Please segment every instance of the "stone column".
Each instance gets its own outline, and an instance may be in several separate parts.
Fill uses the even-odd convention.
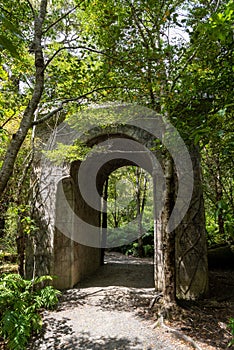
[[[190,149],[190,153],[192,161],[194,174],[194,185],[192,197],[188,211],[176,231],[175,247],[176,249],[176,294],[178,299],[196,299],[204,297],[208,290],[208,274],[207,251],[205,228],[205,221],[201,174],[199,152],[193,145]]]
[[[74,261],[74,243],[73,239],[74,221],[74,209],[75,205],[74,194],[74,185],[70,176],[61,180],[58,185],[56,199],[56,211],[55,232],[54,236],[53,259],[53,275],[56,275],[58,278],[54,282],[54,286],[61,289],[73,287],[74,283],[73,279]],[[57,228],[56,223],[60,222]],[[64,224],[64,230],[62,229]],[[63,195],[61,194],[63,191]]]

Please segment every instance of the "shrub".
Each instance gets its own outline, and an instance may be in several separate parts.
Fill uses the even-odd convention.
[[[58,301],[58,296],[60,292],[52,287],[51,286],[41,287],[45,281],[50,281],[54,278],[50,276],[42,276],[32,280],[26,280],[17,274],[8,274],[0,277],[0,334],[7,343],[9,349],[20,350],[24,350],[30,337],[33,332],[39,332],[42,326],[42,319],[39,310],[43,308],[50,309],[54,308]]]

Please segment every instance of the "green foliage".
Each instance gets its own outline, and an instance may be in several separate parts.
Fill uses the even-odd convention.
[[[17,214],[20,221],[20,226],[22,233],[27,235],[35,233],[38,229],[38,228],[34,220],[34,219],[31,218],[31,209],[30,205],[26,205],[22,204],[23,205],[18,206],[15,209]]]
[[[143,252],[144,257],[153,257],[154,255],[154,236],[153,227],[152,229],[142,236]],[[138,241],[133,241],[132,243],[125,245],[124,244],[124,238],[123,240],[123,244],[121,247],[113,249],[116,251],[118,251],[122,253],[122,254],[131,255],[138,257],[139,255],[139,245]],[[122,239],[118,237],[116,237],[119,239]]]
[[[223,43],[229,42],[233,42],[233,32],[234,10],[234,1],[232,0],[231,0],[227,2],[223,11],[215,13],[210,19],[210,25],[212,29],[213,30],[209,33],[215,33],[215,37],[217,40],[217,38]],[[214,40],[214,36],[213,34],[213,38]]]
[[[233,229],[234,225],[234,221],[233,182],[233,141],[233,115],[231,111],[227,111],[223,114],[218,116],[215,126],[213,126],[213,134],[209,136],[209,140],[203,148],[201,152],[202,157],[203,179],[203,183],[205,203],[207,227],[209,243],[221,243],[228,242],[232,243],[234,240],[234,233]]]
[[[18,220],[17,212],[14,206],[10,204],[5,215],[5,225],[4,234],[0,239],[0,245],[3,250],[8,252],[11,253],[16,253],[16,246],[17,226],[17,218]]]
[[[208,235],[211,242],[218,242],[233,239],[233,202],[231,172],[233,168],[233,141],[230,136],[230,130],[233,130],[233,55],[233,28],[234,0],[215,2],[193,1],[152,1],[101,0],[73,1],[52,0],[49,4],[45,21],[43,25],[43,54],[45,58],[45,81],[43,93],[37,111],[37,118],[44,116],[62,103],[64,107],[62,117],[74,119],[82,130],[88,130],[91,122],[96,125],[104,125],[114,122],[116,114],[105,116],[96,109],[96,115],[90,119],[90,112],[81,114],[80,107],[91,103],[109,101],[133,102],[151,107],[158,112],[166,114],[183,136],[201,147]],[[3,163],[6,150],[17,131],[28,102],[31,98],[35,82],[35,65],[33,52],[34,18],[39,12],[40,1],[3,0],[1,4],[0,24],[1,28],[0,43],[0,74],[1,78],[0,101],[0,167]],[[136,202],[130,198],[128,205],[124,192],[115,199],[114,181],[109,187],[109,224],[113,227],[129,222],[136,216]],[[24,173],[32,146],[30,131],[18,155],[13,174],[9,184],[9,193],[18,203],[27,201],[27,194],[23,197],[29,186],[28,175],[25,182],[26,191],[20,191],[22,198],[18,198],[18,183]],[[57,149],[47,153],[48,157],[54,162],[71,161],[85,157],[87,149],[80,145],[58,145]],[[10,208],[6,231],[7,244],[15,241],[17,212]],[[28,213],[24,212],[21,219],[21,225],[24,233],[34,232],[35,225]],[[215,191],[218,184],[222,187],[222,191]],[[220,222],[223,226],[225,234],[220,231]],[[119,206],[116,211],[115,205],[118,200]],[[62,116],[57,113],[57,121]],[[20,56],[20,60],[14,59]]]
[[[3,13],[0,13],[0,26],[1,30],[0,39],[0,49],[2,50],[6,50],[15,58],[19,59],[20,57],[17,46],[18,45],[14,42],[14,38],[21,39],[22,39],[22,36],[20,32],[18,27],[9,20],[6,17]],[[13,37],[13,38],[10,37],[14,36]]]
[[[0,277],[0,334],[7,342],[9,349],[20,350],[25,349],[32,332],[39,332],[42,326],[42,320],[39,311],[42,308],[52,309],[56,306],[60,292],[52,287],[51,286],[41,287],[42,283],[53,280],[51,276],[44,276],[38,277],[33,280],[26,280],[17,274],[8,274]]]
[[[143,198],[145,195],[145,202],[146,202],[142,211],[142,215],[145,231],[147,231],[152,223],[152,209],[153,205],[152,198],[152,184],[151,179],[148,173],[142,169],[140,171],[139,177],[136,176],[136,166],[124,166],[115,171],[110,174],[108,182],[108,222],[110,227],[123,227],[124,232],[124,226],[137,218],[137,200],[139,200],[142,207]],[[147,180],[145,185],[145,179]],[[136,196],[139,195],[139,198]]]
[[[82,143],[77,141],[74,145],[65,145],[62,143],[57,143],[57,145],[55,149],[43,152],[47,158],[53,162],[57,165],[61,165],[64,162],[71,162],[77,160],[83,160],[90,150],[90,148],[86,146]]]
[[[131,225],[126,226],[124,225],[120,227],[116,228],[109,227],[108,230],[108,237],[107,235],[108,243],[112,246],[120,246],[121,248],[120,247],[121,252],[125,253],[126,247],[129,241],[134,241],[137,235],[137,232],[138,228],[137,223],[131,223]]]
[[[147,257],[152,257],[154,254],[154,245],[146,244],[148,245],[143,245],[144,252],[144,256]]]
[[[17,249],[16,246],[16,237],[21,234],[26,235],[32,234],[36,232],[38,228],[35,223],[35,222],[31,217],[30,213],[31,209],[29,205],[20,205],[16,206],[14,203],[10,203],[5,216],[5,224],[4,235],[0,239],[0,245],[3,250],[15,254]]]
[[[231,331],[232,338],[229,344],[228,345],[230,348],[233,344],[234,346],[234,318],[230,318],[229,325],[229,327]]]
[[[133,242],[131,245],[125,246],[121,249],[121,252],[127,255],[132,255],[136,257],[139,257],[139,243],[137,242]],[[145,245],[143,242],[143,251],[144,257],[153,257],[154,253],[154,245],[148,244]]]
[[[138,256],[138,242],[134,242],[129,246],[125,247],[124,252],[127,256],[128,255]]]

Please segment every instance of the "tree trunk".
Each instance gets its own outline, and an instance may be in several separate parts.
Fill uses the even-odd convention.
[[[144,257],[143,241],[142,237],[144,232],[143,231],[142,220],[146,202],[147,192],[147,178],[145,173],[137,167],[136,172],[136,201],[137,207],[138,227],[138,253],[139,257]],[[141,176],[143,176],[144,177],[143,188],[142,187]]]
[[[101,251],[101,265],[104,265],[104,261],[105,249],[107,241],[107,208],[108,190],[108,179],[107,179],[104,184],[103,195],[103,199],[102,210],[103,208],[102,217],[102,234]]]
[[[25,277],[24,263],[25,261],[25,236],[21,229],[16,239],[17,251],[18,269],[18,273],[19,271],[20,276]]]
[[[216,159],[215,164],[216,162],[217,170],[217,174],[215,180],[216,201],[216,204],[218,212],[218,220],[219,234],[224,237],[225,231],[224,227],[223,210],[221,203],[222,203],[223,196],[223,192],[221,180],[220,170],[220,166],[219,159]]]
[[[0,203],[0,238],[3,238],[4,236],[5,231],[6,215],[8,209],[9,203],[10,201],[6,197],[5,195]]]
[[[142,236],[143,232],[142,227],[142,214],[143,214],[141,210],[141,192],[140,175],[140,171],[138,167],[136,169],[136,201],[137,209],[138,227],[138,253],[139,257],[143,257],[144,256],[143,243]]]
[[[164,270],[164,286],[163,291],[164,301],[166,305],[175,304],[176,300],[175,274],[175,231],[169,232],[166,229],[172,210],[174,206],[175,190],[175,184],[174,167],[173,162],[169,154],[165,164],[165,177],[166,185],[165,198],[165,202],[162,217],[163,241],[163,248]]]
[[[35,59],[35,84],[34,89],[31,100],[30,100],[26,109],[19,127],[17,131],[13,136],[5,156],[2,167],[0,171],[0,199],[13,172],[14,165],[19,151],[21,146],[25,139],[29,130],[32,126],[33,118],[35,112],[41,99],[43,91],[44,85],[44,67],[45,69],[44,60],[42,46],[41,44],[42,40],[42,26],[46,16],[47,0],[41,0],[40,9],[39,15],[35,17],[34,26],[34,39],[33,43]]]

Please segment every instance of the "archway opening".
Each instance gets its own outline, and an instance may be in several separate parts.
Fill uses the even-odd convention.
[[[102,234],[103,246],[112,247],[108,250],[122,253],[128,256],[143,257],[153,257],[154,253],[154,219],[153,185],[152,176],[145,170],[136,166],[131,165],[127,165],[119,168],[112,172],[106,180],[103,187],[102,220]]]
[[[134,137],[127,133],[111,132],[101,134],[86,140],[86,144],[92,149],[88,157],[82,161],[75,161],[71,163],[68,177],[62,181],[61,191],[58,186],[57,200],[56,231],[54,244],[55,258],[55,272],[59,275],[65,275],[60,284],[65,284],[63,280],[67,280],[66,285],[74,285],[96,270],[99,265],[104,263],[104,252],[113,248],[124,249],[123,253],[127,254],[130,259],[135,255],[144,256],[155,255],[154,264],[152,258],[152,286],[158,290],[162,290],[163,276],[162,254],[159,254],[161,247],[159,243],[161,234],[160,217],[157,213],[160,209],[159,189],[163,186],[158,179],[162,167],[146,146],[146,139],[153,146],[154,139],[150,140],[150,134],[137,136],[138,129],[134,129]],[[62,248],[65,262],[61,265],[61,246]],[[64,234],[66,237],[65,242],[66,250],[64,246]],[[73,243],[69,244],[69,238]],[[157,183],[157,195],[156,192],[156,181]]]
[[[111,173],[106,180],[103,186],[102,199],[102,209],[101,226],[102,246],[108,248],[102,248],[101,264],[105,266],[107,276],[108,272],[112,275],[109,279],[109,283],[113,284],[118,284],[130,287],[147,288],[154,287],[154,251],[155,221],[154,214],[153,183],[152,176],[144,169],[134,165],[126,165],[118,168]]]

